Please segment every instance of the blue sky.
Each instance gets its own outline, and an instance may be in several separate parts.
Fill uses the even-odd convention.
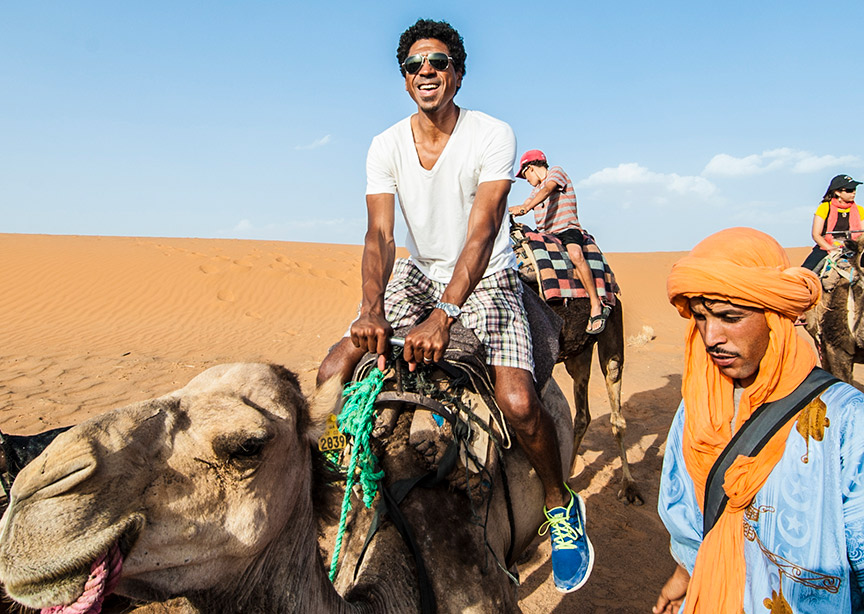
[[[686,250],[711,231],[744,224],[771,233],[787,246],[808,246],[813,212],[832,175],[842,172],[864,177],[862,113],[864,106],[864,3],[779,1],[659,2],[398,2],[390,6],[369,2],[99,2],[67,1],[0,2],[0,232],[244,238],[361,244],[365,225],[365,155],[371,137],[413,111],[394,57],[399,34],[419,17],[448,20],[462,33],[468,54],[467,73],[456,103],[497,116],[513,125],[521,151],[538,147],[575,182],[582,223],[605,251]],[[523,201],[530,188],[520,179],[511,191],[511,205]]]

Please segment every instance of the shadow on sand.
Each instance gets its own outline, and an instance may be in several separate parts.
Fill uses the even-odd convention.
[[[669,374],[665,385],[653,390],[634,393],[622,404],[628,427],[626,439],[631,470],[645,500],[644,506],[625,505],[616,497],[620,482],[620,467],[607,415],[591,422],[579,452],[589,459],[580,474],[569,481],[574,490],[583,492],[587,508],[587,529],[595,550],[595,564],[590,581],[580,590],[562,597],[554,609],[534,609],[531,595],[546,583],[552,583],[547,537],[540,538],[544,547],[537,548],[523,566],[522,584],[519,590],[520,601],[526,613],[549,612],[556,614],[599,613],[629,614],[650,612],[657,594],[675,566],[669,553],[668,535],[656,511],[663,451],[670,423],[680,400],[681,374]]]

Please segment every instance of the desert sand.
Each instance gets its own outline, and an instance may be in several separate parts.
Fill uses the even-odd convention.
[[[360,295],[360,246],[257,241],[0,234],[0,431],[25,435],[81,421],[109,409],[166,393],[181,386],[205,368],[222,362],[261,361],[281,363],[298,373],[306,391],[311,391],[317,366],[356,313]],[[656,512],[659,473],[668,426],[680,398],[685,323],[665,299],[665,277],[680,253],[606,254],[622,289],[626,345],[622,406],[628,422],[628,457],[646,502],[643,507],[625,506],[616,499],[620,462],[616,458],[608,419],[609,407],[596,359],[590,389],[590,403],[594,419],[583,442],[579,471],[570,484],[586,498],[589,532],[598,556],[589,584],[575,594],[561,595],[553,588],[545,538],[521,569],[520,605],[527,614],[624,613],[649,612],[659,589],[674,566],[668,551],[668,537]],[[559,364],[554,375],[572,403],[570,379]],[[802,262],[806,248],[789,249],[792,262]]]

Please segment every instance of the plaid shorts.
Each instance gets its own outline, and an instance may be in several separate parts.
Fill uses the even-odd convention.
[[[505,269],[481,280],[463,306],[459,321],[465,327],[472,330],[486,349],[488,365],[521,368],[533,373],[534,367],[531,335],[525,309],[522,302],[522,285],[515,270]],[[444,292],[446,285],[429,279],[409,259],[398,259],[395,264],[393,274],[385,293],[385,317],[394,329],[413,325],[432,311]]]

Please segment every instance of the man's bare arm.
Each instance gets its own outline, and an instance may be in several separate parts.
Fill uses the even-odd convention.
[[[520,205],[509,208],[510,213],[514,215],[522,215],[532,210],[546,200],[552,193],[561,188],[554,180],[547,180],[542,186],[536,194],[528,199]]]
[[[481,183],[478,188],[469,219],[465,246],[456,262],[451,280],[442,296],[442,301],[462,305],[482,278],[490,259],[494,243],[501,226],[511,183],[508,179]]]
[[[441,301],[462,306],[482,278],[490,259],[494,243],[500,228],[506,207],[506,200],[511,184],[508,179],[481,183],[478,188],[469,218],[466,241],[461,253],[457,260],[451,280],[442,296]],[[452,323],[442,310],[434,310],[428,319],[411,331],[406,338],[405,357],[410,363],[426,359],[438,361],[449,343],[449,328]]]
[[[395,200],[394,194],[373,194],[366,197],[368,217],[361,268],[362,274],[362,299],[360,315],[351,328],[351,339],[356,347],[380,354],[387,353],[388,338],[392,335],[392,329],[386,320],[384,312],[384,292],[393,268],[395,256],[394,226]]]

